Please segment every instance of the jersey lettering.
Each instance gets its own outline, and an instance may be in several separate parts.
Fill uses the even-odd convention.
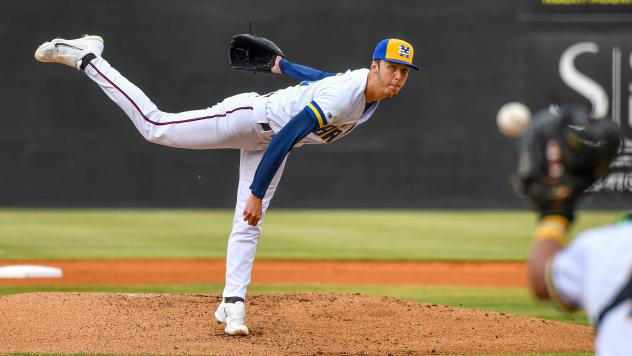
[[[312,132],[322,139],[325,143],[330,143],[343,136],[351,130],[355,125],[355,123],[350,123],[337,126],[331,125],[327,125]]]

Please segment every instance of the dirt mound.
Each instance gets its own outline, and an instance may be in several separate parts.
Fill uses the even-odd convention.
[[[340,294],[291,294],[250,296],[247,302],[248,320],[252,333],[249,337],[230,337],[223,334],[222,327],[215,323],[212,312],[220,300],[219,296],[196,295],[75,293],[31,293],[0,297],[0,353],[24,352],[78,353],[149,354],[323,354],[482,354],[516,352],[592,351],[593,331],[588,327],[492,312],[478,311],[372,296]]]

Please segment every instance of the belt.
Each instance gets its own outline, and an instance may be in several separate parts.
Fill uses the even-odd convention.
[[[272,129],[268,122],[267,106],[269,99],[267,96],[258,96],[254,98],[251,103],[253,110],[254,118],[258,121],[263,121],[265,122],[257,122],[257,124],[264,132],[268,131],[272,131]],[[265,118],[265,120],[260,119]]]

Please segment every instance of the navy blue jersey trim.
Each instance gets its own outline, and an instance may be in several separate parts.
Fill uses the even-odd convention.
[[[297,64],[292,63],[285,59],[281,59],[279,65],[282,73],[286,75],[299,81],[317,81],[324,78],[331,76],[335,76],[336,73],[325,72],[309,67]]]
[[[312,131],[318,127],[318,122],[309,114],[307,107],[294,117],[275,135],[263,156],[257,168],[253,181],[250,188],[253,195],[263,199],[268,188],[275,174],[288,153],[296,143],[305,137]]]

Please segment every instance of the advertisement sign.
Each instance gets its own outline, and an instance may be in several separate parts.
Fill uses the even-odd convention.
[[[611,166],[611,174],[592,188],[596,192],[632,193],[632,34],[626,33],[601,35],[589,34],[546,34],[530,34],[527,43],[527,58],[526,79],[528,101],[532,107],[544,108],[550,105],[559,105],[567,103],[580,103],[589,108],[594,119],[612,120],[621,127],[626,136],[625,143],[621,148],[619,156]]]

